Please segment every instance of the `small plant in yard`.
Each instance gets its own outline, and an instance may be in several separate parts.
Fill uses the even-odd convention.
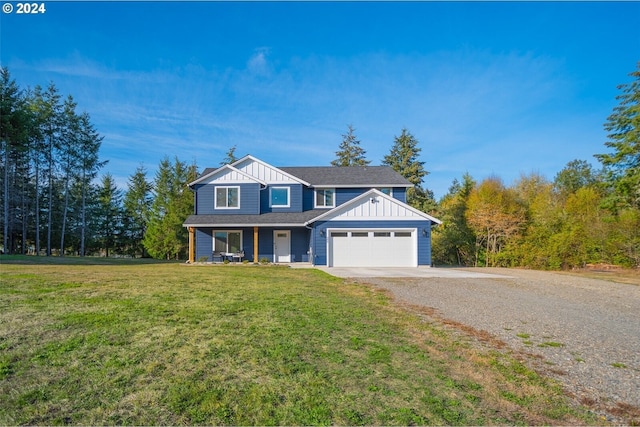
[[[612,363],[611,366],[617,368],[627,368],[627,367],[624,363],[616,362],[614,363]]]
[[[377,425],[446,424],[467,425],[502,424],[598,424],[586,409],[573,405],[557,384],[537,374],[507,353],[471,345],[467,339],[433,320],[428,322],[371,288],[343,281],[316,270],[220,266],[215,269],[182,267],[179,263],[121,262],[101,266],[61,259],[61,266],[46,258],[40,265],[2,263],[0,280],[0,425],[116,424],[175,425]]]

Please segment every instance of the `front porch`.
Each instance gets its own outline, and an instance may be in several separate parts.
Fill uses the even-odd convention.
[[[189,263],[222,261],[213,257],[214,253],[234,254],[243,251],[245,256],[241,259],[254,263],[263,261],[280,264],[309,262],[310,239],[311,231],[305,227],[277,226],[250,226],[230,227],[188,227],[189,237]]]

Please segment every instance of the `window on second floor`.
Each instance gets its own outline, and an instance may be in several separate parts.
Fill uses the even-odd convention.
[[[290,187],[270,187],[270,207],[290,207]]]
[[[393,191],[391,187],[385,187],[381,188],[378,188],[378,190],[387,195],[392,196],[393,196]]]
[[[239,198],[240,188],[236,186],[237,187],[216,187],[215,192],[215,209],[236,209],[240,207]]]
[[[315,189],[315,208],[331,208],[335,207],[335,189]]]

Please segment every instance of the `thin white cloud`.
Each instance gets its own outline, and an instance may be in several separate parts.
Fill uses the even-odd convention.
[[[247,63],[247,68],[251,73],[264,76],[270,74],[271,70],[271,66],[267,58],[270,52],[270,49],[266,47],[261,47],[256,49],[254,53],[250,58]]]

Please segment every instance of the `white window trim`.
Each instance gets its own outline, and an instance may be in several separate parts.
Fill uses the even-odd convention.
[[[228,230],[224,229],[226,230],[213,230],[212,233],[212,251],[215,252],[215,247],[216,241],[215,237],[216,233],[227,233],[227,252],[225,253],[230,253],[228,252],[229,246],[229,241],[228,234],[231,233],[239,233],[240,235],[240,251],[244,250],[243,245],[243,231],[241,230]]]
[[[393,187],[381,187],[376,189],[382,192],[384,193],[382,194],[387,194],[383,192],[383,189],[389,188],[389,192],[388,196],[393,197],[394,190]]]
[[[320,208],[318,209],[325,208],[329,209],[337,207],[336,206],[336,189],[334,188],[328,187],[326,188],[318,188],[314,190],[314,208]],[[320,191],[324,191],[327,190],[332,190],[333,192],[332,205],[318,205],[317,202],[317,192]]]
[[[291,205],[291,188],[288,186],[274,186],[269,188],[269,206],[273,208],[289,208]],[[285,205],[274,205],[273,203],[272,194],[272,190],[274,190],[275,189],[281,190],[286,188],[287,192],[287,204]]]
[[[240,207],[241,193],[240,186],[215,186],[214,189],[214,209],[229,209],[233,210],[240,209]],[[237,190],[238,205],[237,207],[229,206],[218,206],[217,199],[218,189],[224,189],[222,188],[227,189],[236,188]],[[227,205],[228,203],[228,190],[227,192]]]

